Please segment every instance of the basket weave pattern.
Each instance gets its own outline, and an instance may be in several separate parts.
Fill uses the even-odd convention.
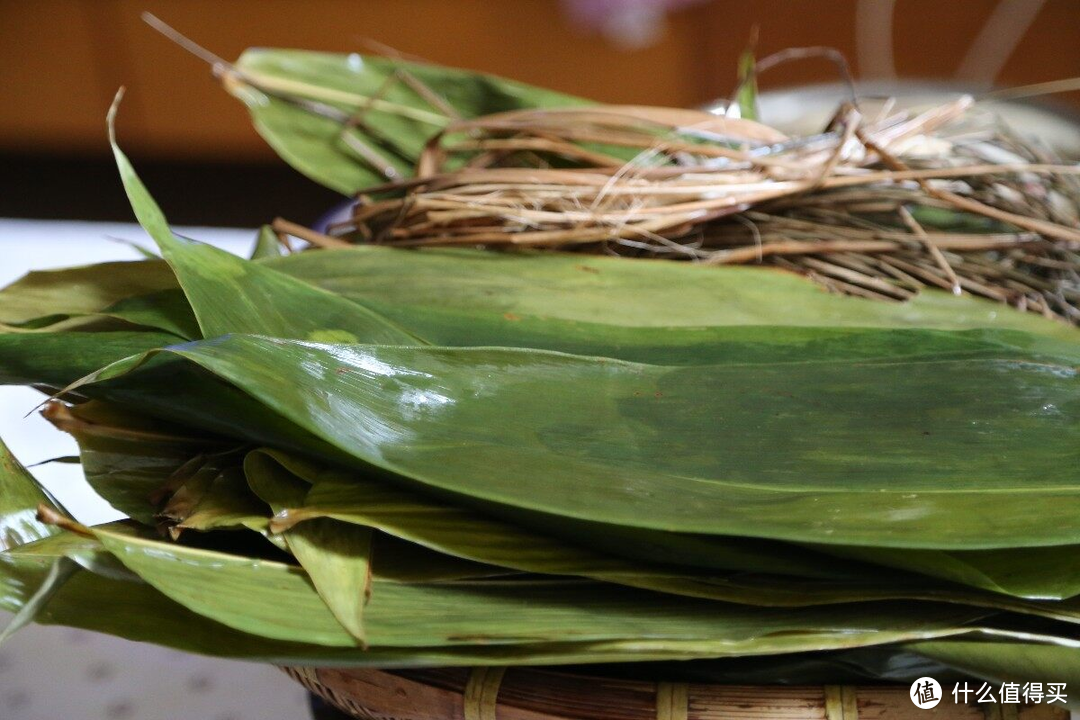
[[[921,710],[911,703],[905,686],[741,686],[645,682],[589,677],[529,668],[512,668],[505,672],[484,667],[471,670],[458,668],[393,671],[287,667],[282,670],[310,690],[352,717],[368,720],[635,720],[926,720],[932,718],[956,720],[1066,720],[1069,712],[1059,705],[954,705],[947,696],[935,709]]]

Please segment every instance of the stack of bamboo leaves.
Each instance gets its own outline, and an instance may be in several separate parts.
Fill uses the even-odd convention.
[[[1080,682],[1080,335],[1071,325],[969,295],[927,289],[900,303],[829,293],[791,272],[572,254],[502,253],[466,248],[405,249],[360,243],[285,253],[268,227],[248,260],[176,236],[115,143],[119,171],[138,219],[155,242],[161,257],[31,274],[0,292],[0,382],[42,388],[45,416],[76,439],[89,485],[130,519],[91,528],[77,522],[81,509],[60,507],[0,445],[0,606],[18,613],[12,628],[31,620],[88,628],[201,653],[288,664],[399,666],[620,663],[728,659],[717,679],[755,677],[794,680],[856,656],[868,676],[895,677],[936,664],[987,679]],[[230,87],[251,103],[258,125],[288,160],[348,192],[371,180],[374,145],[388,157],[421,158],[434,119],[388,106],[409,82],[378,89],[400,67],[388,61],[263,51],[221,71]],[[406,72],[462,115],[564,102],[562,98],[487,77],[409,65]],[[341,123],[355,111],[339,84],[348,73],[374,115],[345,143]],[[785,655],[761,666],[754,657]]]

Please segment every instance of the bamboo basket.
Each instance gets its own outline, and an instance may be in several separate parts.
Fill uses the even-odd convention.
[[[911,703],[906,686],[747,686],[646,682],[585,676],[525,667],[505,668],[447,668],[385,671],[381,670],[285,667],[284,672],[351,717],[372,720],[769,720],[923,720],[934,717],[961,720],[1067,720],[1069,714],[1063,705],[953,704],[948,694],[935,708],[923,710]]]

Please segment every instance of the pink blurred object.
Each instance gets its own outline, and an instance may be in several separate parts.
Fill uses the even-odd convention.
[[[704,3],[709,0],[563,0],[564,8],[572,21],[587,30],[600,32],[611,41],[628,49],[636,49],[652,44],[662,35],[666,22],[666,16],[669,12]]]

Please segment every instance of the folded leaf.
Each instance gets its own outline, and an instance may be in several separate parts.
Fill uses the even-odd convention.
[[[86,480],[94,490],[117,510],[147,525],[153,525],[158,508],[151,500],[161,490],[169,478],[188,462],[205,453],[219,452],[224,449],[221,442],[202,434],[193,434],[139,415],[121,412],[93,401],[68,408],[56,402],[46,407],[45,416],[59,428],[71,434],[79,444],[80,458]]]
[[[743,565],[733,562],[734,573],[705,573],[676,565],[654,565],[601,554],[541,533],[379,481],[338,470],[325,469],[307,477],[313,484],[308,491],[300,480],[292,480],[291,505],[275,505],[273,528],[301,529],[313,518],[331,518],[372,528],[446,554],[509,569],[552,575],[577,575],[608,582],[673,594],[768,607],[792,607],[889,599],[906,599],[951,602],[1047,617],[1080,624],[1080,602],[1030,602],[1003,595],[977,592],[915,575],[876,572],[871,566],[841,569],[853,577],[822,578],[836,564],[823,557],[807,556],[820,564],[799,567],[800,548],[775,546],[772,553],[746,554]],[[283,454],[265,451],[249,455],[246,464],[249,479],[260,484],[289,487],[291,473],[284,473],[285,467],[304,468]],[[1054,565],[1067,574],[1076,563],[1064,561],[1064,548],[1038,548],[1029,554],[1061,552],[1063,562]],[[868,550],[862,559],[873,562],[877,556]],[[734,545],[728,554],[733,561],[740,546]],[[907,551],[917,556],[928,551]],[[913,562],[910,570],[922,570]],[[718,556],[725,549],[718,545]]]
[[[362,644],[365,640],[363,613],[370,592],[372,576],[371,567],[372,532],[370,527],[359,527],[324,518],[320,518],[301,526],[291,528],[283,534],[288,548],[307,572],[316,590],[343,627]],[[288,506],[300,504],[307,489],[303,482],[284,472],[262,454],[252,453],[245,459],[244,470],[249,484],[263,501],[267,502],[275,513]]]
[[[375,581],[365,615],[366,637],[371,648],[565,641],[633,640],[660,650],[681,648],[707,656],[847,647],[900,640],[906,636],[924,638],[953,634],[983,616],[984,612],[931,604],[864,603],[846,607],[842,613],[829,609],[805,609],[795,613],[786,609],[753,608],[631,591],[603,584],[572,581],[496,582],[413,585]],[[341,627],[296,567],[193,549],[140,538],[109,530],[96,532],[103,545],[128,567],[167,596],[197,612],[241,630],[280,640],[299,640],[337,647],[355,646],[356,640]]]
[[[977,640],[921,642],[908,645],[909,650],[974,676],[998,682],[1041,683],[1045,692],[1049,683],[1065,683],[1066,702],[1055,701],[1055,705],[1077,711],[1076,697],[1068,701],[1068,687],[1080,686],[1080,647],[1075,643],[1064,645],[1041,644],[1034,642],[992,640],[988,638],[982,641]]]

